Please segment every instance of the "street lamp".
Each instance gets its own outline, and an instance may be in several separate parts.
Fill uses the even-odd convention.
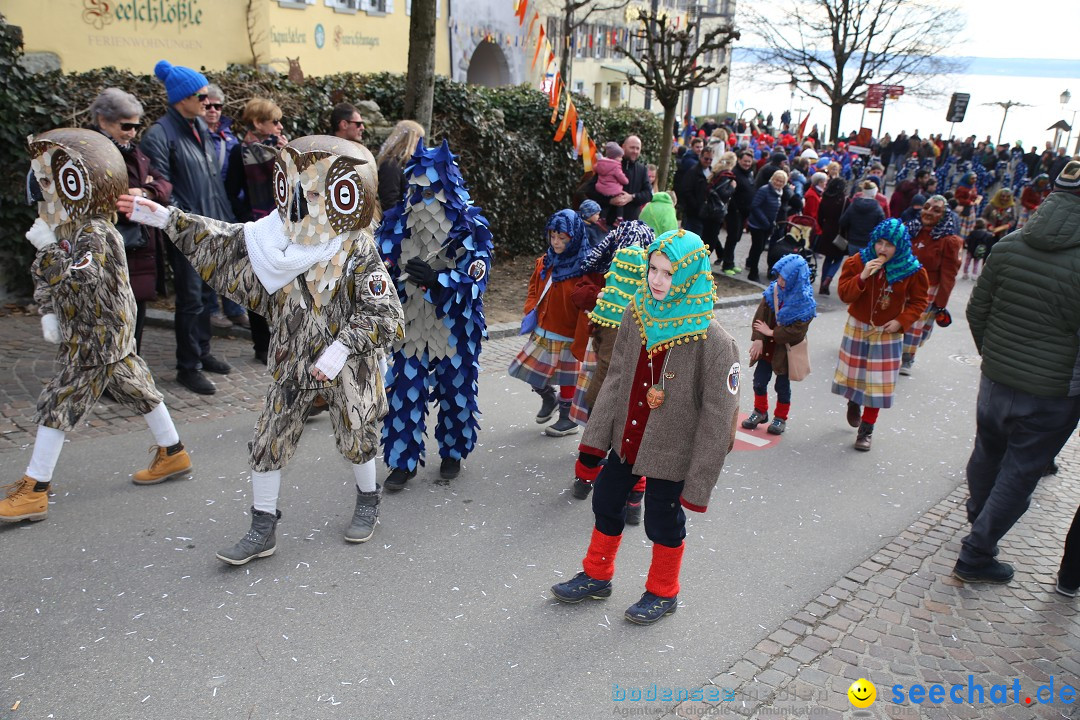
[[[1064,113],[1066,106],[1070,103],[1072,95],[1070,91],[1067,89],[1058,97]],[[1074,110],[1072,121],[1063,146],[1067,149],[1071,135],[1072,130],[1075,125],[1077,112],[1078,111]],[[1080,133],[1078,133],[1078,140],[1080,140]]]

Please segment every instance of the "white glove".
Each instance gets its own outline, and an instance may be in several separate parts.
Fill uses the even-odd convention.
[[[57,243],[57,239],[52,230],[43,219],[37,218],[25,236],[38,251],[49,245]]]
[[[162,206],[140,197],[134,197],[134,207],[130,217],[132,221],[140,224],[162,229],[166,228],[170,215],[169,208]]]
[[[60,327],[57,316],[52,313],[42,316],[41,321],[43,336],[46,341],[53,344],[58,344],[62,341],[62,337]]]
[[[343,367],[349,355],[348,349],[340,341],[336,341],[329,345],[315,362],[315,367],[323,373],[331,380],[335,379]]]

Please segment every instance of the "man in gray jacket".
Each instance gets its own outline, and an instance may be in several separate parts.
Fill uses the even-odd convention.
[[[207,79],[199,72],[161,60],[155,67],[155,73],[165,86],[171,108],[147,130],[140,146],[153,165],[173,186],[172,205],[184,211],[229,222],[234,220],[204,118],[209,99]],[[228,374],[231,370],[229,364],[210,355],[211,318],[216,308],[216,294],[202,279],[185,256],[169,243],[167,249],[174,275],[176,294],[175,327],[177,346],[177,381],[192,392],[209,395],[216,392],[215,386],[201,371]]]
[[[1051,194],[1023,228],[1006,236],[994,246],[969,302],[966,313],[975,343],[983,358],[977,408],[977,436],[966,470],[970,496],[966,506],[972,531],[964,539],[953,575],[967,582],[1009,583],[1013,576],[1013,567],[996,559],[998,542],[1025,512],[1042,472],[1059,452],[1080,420],[1080,287],[1076,280],[1080,275],[1080,162],[1072,161],[1063,169]]]

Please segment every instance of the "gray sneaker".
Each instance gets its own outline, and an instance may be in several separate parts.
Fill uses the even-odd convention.
[[[372,537],[376,526],[379,522],[379,505],[381,501],[381,493],[378,485],[376,491],[368,492],[357,491],[357,498],[353,517],[350,525],[345,534],[346,541],[353,543],[364,543]]]
[[[256,510],[252,507],[252,516],[251,527],[246,535],[232,547],[216,553],[216,557],[226,563],[237,566],[245,564],[253,559],[273,555],[276,550],[276,540],[275,533],[276,525],[281,516],[280,509],[274,514]]]

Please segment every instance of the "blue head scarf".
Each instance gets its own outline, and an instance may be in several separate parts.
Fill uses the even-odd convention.
[[[922,267],[919,261],[912,252],[911,237],[907,229],[899,219],[891,218],[881,222],[870,233],[868,246],[861,251],[860,255],[864,263],[874,260],[877,256],[874,246],[877,240],[886,240],[895,246],[895,252],[891,260],[885,264],[884,269],[888,284],[895,283],[916,273]]]
[[[816,315],[816,302],[810,280],[809,266],[804,258],[794,253],[783,256],[773,267],[773,274],[784,279],[785,285],[782,289],[776,279],[762,293],[766,303],[776,314],[778,324],[785,325],[812,320]],[[780,305],[779,309],[774,307],[773,289],[776,290]]]
[[[544,257],[541,279],[546,279],[550,273],[553,283],[581,276],[584,272],[584,262],[589,249],[586,239],[585,224],[579,215],[571,209],[563,209],[552,215],[545,228],[545,241],[548,241],[547,234],[552,231],[566,233],[570,238],[562,254],[556,254],[548,242],[548,247]]]

